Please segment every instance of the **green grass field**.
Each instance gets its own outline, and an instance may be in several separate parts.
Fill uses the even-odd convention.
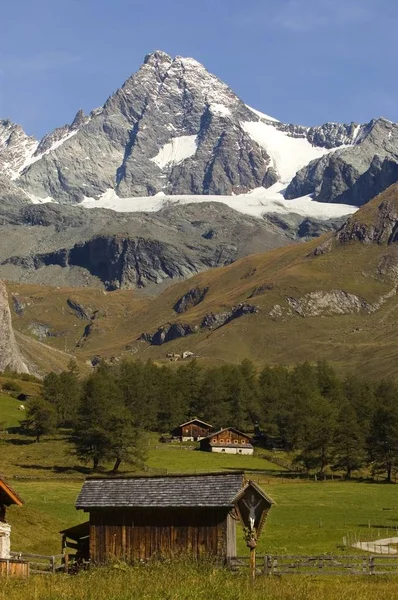
[[[258,577],[253,586],[246,573],[236,574],[211,564],[174,561],[131,567],[116,563],[110,568],[93,569],[73,577],[67,575],[32,577],[27,581],[0,579],[0,600],[194,600],[263,600],[396,600],[398,581],[396,577],[362,577],[358,576],[337,578],[290,576],[282,578],[276,577],[272,578]]]
[[[348,553],[359,552],[342,548],[343,536],[350,536],[365,541],[396,535],[398,524],[397,487],[392,485],[346,482],[297,482],[270,476],[266,478],[256,476],[254,481],[259,481],[265,491],[275,500],[276,504],[272,509],[258,546],[259,553],[301,554]],[[26,503],[23,508],[12,507],[9,511],[9,519],[13,527],[13,549],[46,554],[59,553],[60,537],[57,533],[64,528],[86,520],[86,514],[75,510],[74,503],[82,485],[82,481],[54,480],[43,481],[11,481]],[[238,532],[238,554],[247,554],[242,534]]]
[[[396,534],[398,526],[398,499],[396,486],[377,483],[332,481],[320,482],[287,478],[285,473],[276,465],[265,460],[259,451],[253,456],[224,455],[201,452],[176,444],[160,444],[155,434],[150,437],[148,460],[149,473],[195,473],[224,470],[244,470],[248,477],[259,483],[275,502],[259,545],[259,552],[282,553],[308,553],[345,552],[341,547],[344,536],[368,541]],[[90,470],[78,462],[66,433],[48,438],[37,444],[29,437],[13,434],[6,435],[0,446],[0,472],[4,474],[25,500],[24,508],[12,508],[9,513],[13,528],[13,547],[18,550],[49,554],[59,551],[59,530],[85,520],[85,514],[74,511],[74,503],[83,481]],[[239,552],[246,552],[242,536],[238,535]]]
[[[0,392],[0,423],[3,424],[5,428],[14,427],[18,426],[20,420],[24,418],[24,412],[17,409],[21,403],[16,399]]]

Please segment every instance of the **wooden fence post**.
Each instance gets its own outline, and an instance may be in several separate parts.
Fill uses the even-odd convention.
[[[55,558],[56,557],[52,556],[50,558],[50,569],[52,574],[55,574]]]
[[[374,556],[370,556],[369,559],[369,573],[372,575],[374,575],[375,571],[375,561]]]
[[[269,576],[269,561],[270,557],[267,555],[265,555],[264,558],[264,565],[263,572],[265,576]]]

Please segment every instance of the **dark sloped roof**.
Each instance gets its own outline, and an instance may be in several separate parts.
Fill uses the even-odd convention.
[[[250,440],[250,436],[233,427],[226,427],[228,428],[223,428],[210,434],[209,434],[208,438],[211,438],[218,435],[222,433],[231,431],[242,437],[244,437]]]
[[[185,423],[183,423],[178,427],[182,427],[196,422],[206,426],[212,428],[212,425],[209,424],[196,417],[192,418],[192,419]]]
[[[231,507],[233,500],[243,486],[243,473],[222,473],[218,474],[154,477],[140,477],[113,479],[89,479],[85,481],[76,503],[76,509],[84,509],[114,507],[149,507]]]

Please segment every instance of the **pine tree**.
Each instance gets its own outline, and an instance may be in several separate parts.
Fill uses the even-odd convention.
[[[21,422],[21,426],[30,433],[35,436],[37,444],[40,441],[42,436],[51,434],[55,430],[56,422],[56,413],[53,406],[46,400],[39,398],[30,401],[27,408],[26,419]]]
[[[391,483],[393,474],[398,468],[398,391],[396,385],[391,382],[382,382],[376,390],[377,406],[372,418],[370,426],[370,433],[368,437],[367,444],[373,474],[385,473],[387,482]]]
[[[335,428],[335,416],[333,408],[328,400],[314,392],[308,400],[306,412],[306,417],[302,419],[301,436],[299,440],[300,452],[296,460],[303,463],[308,470],[312,469],[316,469],[319,473],[323,473],[326,466],[330,463],[333,445],[333,441]]]
[[[219,367],[205,370],[200,392],[200,400],[199,411],[205,421],[213,425],[216,429],[226,427],[229,422],[229,412],[226,398],[225,379],[224,374]]]
[[[74,440],[77,456],[84,462],[93,461],[93,470],[97,470],[101,462],[109,457],[110,443],[110,435],[109,422],[112,415],[116,414],[124,408],[119,389],[109,368],[101,364],[97,371],[88,377],[83,387],[82,397],[78,412],[74,433]]]
[[[341,406],[337,419],[333,441],[332,457],[333,463],[333,468],[337,470],[344,470],[346,477],[350,479],[352,472],[360,468],[364,465],[365,461],[364,438],[362,430],[359,424],[357,415],[355,409],[347,402]]]

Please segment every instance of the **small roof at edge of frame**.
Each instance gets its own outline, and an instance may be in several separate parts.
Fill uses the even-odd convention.
[[[23,505],[23,501],[19,495],[14,491],[4,479],[4,478],[0,476],[0,505],[2,504],[6,506],[14,505],[21,506]]]

